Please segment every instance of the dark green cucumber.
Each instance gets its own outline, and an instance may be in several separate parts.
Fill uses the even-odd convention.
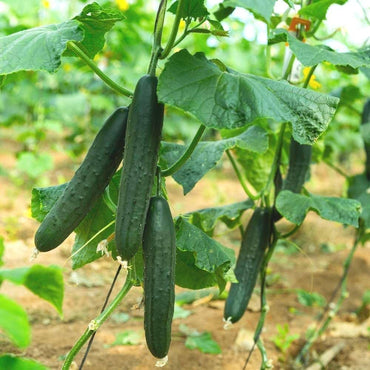
[[[120,107],[108,118],[99,132],[88,151],[87,155],[60,197],[46,216],[39,227],[35,235],[35,245],[38,250],[44,252],[54,249],[64,241],[82,221],[97,200],[102,194],[122,160],[125,140],[125,135],[128,113],[128,109]]]
[[[306,179],[306,176],[310,166],[312,151],[312,146],[298,143],[293,137],[290,144],[289,166],[286,178],[283,184],[283,190],[289,190],[295,193],[300,193]]]
[[[244,233],[239,254],[234,272],[239,283],[232,283],[229,291],[224,310],[224,316],[225,320],[229,320],[233,323],[237,322],[243,315],[247,307],[257,280],[266,249],[269,245],[271,229],[271,213],[270,209],[264,208],[256,208],[248,225]]]
[[[365,164],[365,174],[368,180],[370,180],[370,143],[364,142],[364,147],[366,155]],[[370,123],[370,99],[367,99],[367,100],[364,105],[362,115],[361,123],[363,124]]]
[[[306,177],[310,167],[311,158],[312,154],[312,146],[298,143],[294,138],[291,138],[290,146],[289,161],[289,165],[287,174],[285,179],[283,182],[281,190],[289,190],[294,193],[300,193],[303,186],[306,180]],[[276,222],[282,218],[282,217],[276,209],[273,211],[274,215],[273,216],[274,222]]]
[[[156,170],[163,120],[164,105],[158,103],[156,91],[157,85],[157,77],[145,75],[137,83],[129,112],[126,136],[126,142],[118,201],[115,232],[115,238],[118,255],[124,260],[128,260],[132,258],[142,244],[142,240],[147,212]]]
[[[166,356],[169,349],[171,338],[171,327],[174,310],[175,294],[175,270],[176,240],[174,224],[167,201],[161,197],[157,196],[151,198],[145,226],[143,241],[144,273],[144,324],[146,340],[150,352],[157,358],[162,358]]]

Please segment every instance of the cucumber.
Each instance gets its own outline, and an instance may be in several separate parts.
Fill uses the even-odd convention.
[[[126,144],[118,200],[115,233],[115,238],[118,255],[124,260],[130,260],[141,246],[147,212],[156,170],[163,120],[164,105],[158,103],[156,91],[157,83],[157,78],[149,75],[144,75],[137,83],[129,113],[126,134]]]
[[[366,155],[365,164],[365,174],[368,180],[370,180],[370,143],[364,142],[364,147]],[[361,123],[363,124],[370,123],[370,99],[367,99],[367,100],[364,105],[362,115]]]
[[[271,213],[270,209],[264,208],[256,208],[244,233],[239,254],[234,272],[239,283],[232,283],[229,291],[224,310],[224,319],[229,320],[233,323],[237,322],[243,315],[247,307],[255,286],[266,249],[269,244],[271,232]]]
[[[281,190],[289,190],[295,193],[300,193],[303,186],[306,180],[306,177],[309,170],[311,160],[312,152],[312,146],[298,143],[294,138],[291,138],[290,146],[289,163],[288,171],[285,179],[282,185]],[[279,221],[282,217],[278,211],[274,208],[273,215],[274,222]]]
[[[64,191],[40,225],[35,235],[35,245],[38,250],[44,252],[51,250],[59,246],[73,231],[81,222],[98,199],[103,193],[122,160],[125,140],[125,135],[128,112],[128,108],[120,107],[108,118],[94,140],[85,158],[66,187]]]
[[[176,238],[174,224],[167,201],[161,197],[157,196],[151,198],[145,226],[143,241],[144,273],[144,326],[147,345],[151,353],[158,358],[162,358],[166,356],[169,349],[171,338],[171,327],[174,310],[175,294],[175,272]]]
[[[289,160],[289,166],[286,178],[283,184],[283,190],[289,190],[295,193],[300,193],[306,179],[306,176],[310,166],[312,151],[312,146],[298,143],[294,138],[291,138]]]

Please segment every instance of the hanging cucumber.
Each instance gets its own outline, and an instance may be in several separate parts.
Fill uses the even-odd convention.
[[[150,352],[157,358],[162,358],[166,356],[168,352],[171,339],[171,327],[174,310],[175,292],[175,272],[176,238],[174,224],[167,201],[161,197],[157,196],[151,198],[145,226],[143,241],[144,271],[144,324],[146,340]]]
[[[368,180],[370,180],[370,142],[364,142],[364,147],[366,155],[365,164],[365,174]],[[367,100],[364,105],[362,115],[361,123],[363,124],[370,123],[370,99],[367,99]]]
[[[163,120],[164,105],[158,103],[156,91],[157,85],[157,78],[149,75],[144,75],[137,83],[129,112],[126,136],[126,144],[118,200],[115,233],[115,238],[118,255],[124,260],[128,260],[132,258],[142,244],[142,240],[147,212],[156,170]]]
[[[244,233],[239,254],[234,272],[239,283],[232,283],[229,291],[224,310],[224,319],[235,323],[242,317],[247,307],[255,286],[266,249],[269,244],[271,232],[271,213],[270,209],[264,208],[256,208]]]
[[[289,166],[286,178],[283,184],[283,190],[289,190],[295,193],[300,193],[301,190],[305,182],[307,173],[309,169],[311,160],[312,150],[312,146],[298,143],[293,137],[290,144]]]
[[[87,153],[87,155],[60,197],[46,216],[39,227],[35,235],[35,245],[38,250],[44,252],[54,249],[62,243],[73,231],[78,226],[97,200],[103,193],[122,160],[125,140],[125,135],[128,112],[128,108],[120,107],[108,118],[94,140]]]
[[[290,147],[289,160],[289,164],[288,171],[286,177],[281,186],[281,190],[288,190],[292,191],[294,193],[300,193],[303,186],[305,182],[307,173],[309,171],[311,159],[312,151],[312,146],[298,143],[294,138],[291,138]],[[274,208],[273,215],[274,222],[279,221],[282,217],[278,211]],[[278,187],[276,187],[276,195],[280,190]]]

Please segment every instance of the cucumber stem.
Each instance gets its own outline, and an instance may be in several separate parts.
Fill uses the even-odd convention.
[[[259,198],[259,196],[257,195],[253,195],[249,188],[248,188],[238,167],[237,166],[236,162],[231,154],[229,149],[227,149],[226,152],[227,156],[231,163],[233,168],[242,187],[245,192],[250,199],[255,200]]]
[[[125,283],[120,291],[111,303],[106,310],[105,310],[94,320],[91,322],[94,324],[92,330],[88,327],[72,348],[68,353],[66,357],[63,365],[61,370],[69,370],[72,363],[75,357],[84,345],[88,340],[96,331],[111,314],[113,311],[119,304],[126,295],[133,285],[130,268],[126,271],[128,271]]]
[[[170,176],[171,175],[178,171],[184,164],[191,155],[195,149],[201,138],[206,128],[207,127],[203,125],[204,124],[200,125],[192,141],[184,153],[173,165],[166,169],[161,171],[161,175],[164,177]]]
[[[118,93],[127,97],[132,98],[133,94],[134,93],[122,87],[109,78],[89,57],[89,56],[82,51],[75,42],[69,41],[67,44],[68,49],[72,51],[76,55],[82,59],[93,71],[105,84]]]
[[[178,32],[179,25],[182,17],[182,13],[185,2],[184,0],[178,0],[178,3],[174,22],[172,28],[170,36],[168,40],[165,48],[159,57],[160,59],[164,59],[168,56],[172,49],[175,43],[177,34]]]

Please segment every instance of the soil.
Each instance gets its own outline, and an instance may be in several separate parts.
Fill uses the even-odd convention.
[[[38,224],[29,217],[30,187],[16,185],[8,178],[0,176],[0,233],[4,238],[6,249],[4,259],[6,268],[29,266],[33,263],[63,265],[65,281],[64,315],[61,319],[51,306],[22,287],[5,282],[0,290],[25,307],[32,325],[32,344],[22,353],[0,336],[0,352],[11,352],[35,359],[53,369],[62,368],[62,358],[85,330],[89,322],[98,315],[118,265],[105,257],[76,271],[72,271],[68,258],[73,238],[69,238],[59,249],[39,255],[35,262],[29,262],[33,246],[33,236]],[[291,361],[303,345],[306,331],[317,322],[317,318],[322,309],[318,307],[305,307],[297,301],[297,288],[319,293],[328,300],[339,281],[343,270],[343,263],[353,243],[354,229],[321,220],[317,215],[310,213],[304,224],[292,239],[301,248],[299,253],[288,254],[278,250],[270,266],[269,278],[270,284],[267,293],[269,308],[262,336],[267,353],[275,369],[292,369]],[[247,357],[254,330],[259,317],[258,288],[243,318],[226,331],[222,320],[224,300],[199,300],[182,307],[192,312],[187,318],[175,319],[173,323],[173,337],[166,369],[196,370],[241,370]],[[317,341],[306,360],[308,365],[325,351],[343,341],[344,347],[325,368],[340,370],[364,370],[370,368],[369,316],[370,306],[362,307],[358,315],[364,292],[370,289],[370,244],[357,249],[348,277],[348,289],[349,295],[325,332]],[[155,369],[155,360],[147,349],[143,335],[143,308],[138,308],[142,295],[142,288],[133,288],[118,308],[119,313],[129,313],[130,319],[124,323],[108,319],[98,331],[84,369],[123,369],[138,370]],[[190,194],[184,197],[179,186],[171,180],[167,182],[173,214],[177,214],[217,204],[224,204],[241,200],[245,197],[230,168],[225,164],[222,169],[210,173],[198,184]],[[309,185],[310,190],[322,194],[341,195],[344,184],[343,179],[326,167],[315,167]],[[221,348],[222,354],[205,354],[196,349],[185,348],[186,338],[179,329],[184,325],[199,332],[208,331]],[[277,335],[279,326],[288,325],[289,335],[299,335],[284,354],[275,345],[273,339]],[[50,181],[56,184],[61,174],[67,179],[72,173],[70,163],[64,156],[56,155],[56,166]],[[141,334],[139,344],[110,346],[115,341],[115,335],[126,330],[134,330]],[[220,228],[220,242],[237,250],[239,233]],[[0,162],[4,168],[10,171],[14,168],[14,157],[5,144],[1,149]],[[255,350],[246,369],[259,369],[261,361],[259,350]],[[278,227],[282,230],[289,230],[292,226],[280,220]],[[123,272],[114,291],[118,291],[124,280]],[[75,360],[79,364],[82,357],[81,353]],[[324,246],[331,251],[324,252]]]

